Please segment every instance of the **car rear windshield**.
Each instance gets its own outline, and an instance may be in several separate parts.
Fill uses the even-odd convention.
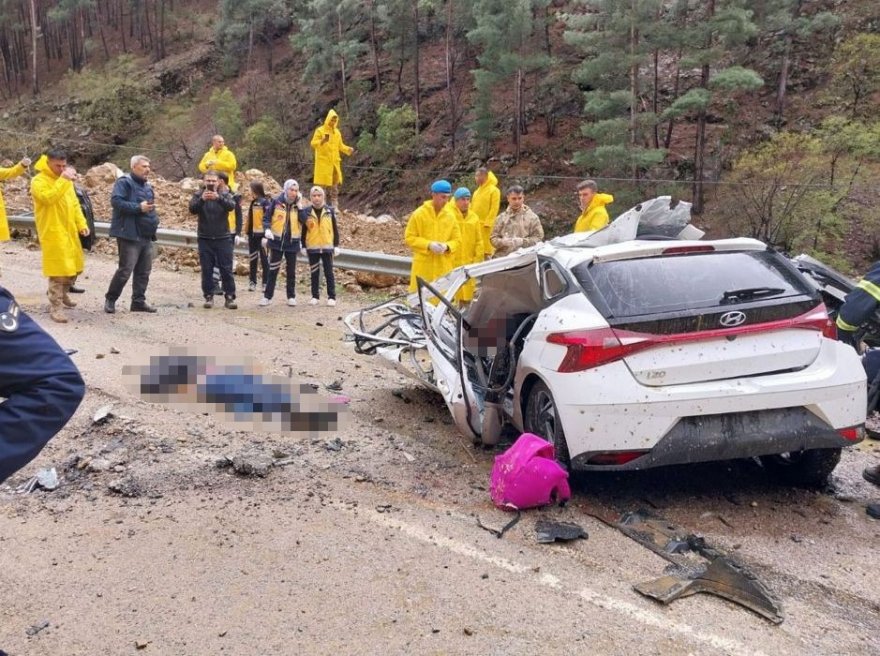
[[[602,309],[611,316],[621,318],[711,308],[718,308],[762,301],[776,301],[814,295],[810,287],[785,265],[780,256],[768,251],[716,252],[623,260],[582,264],[571,270],[592,299],[598,294],[606,307]]]

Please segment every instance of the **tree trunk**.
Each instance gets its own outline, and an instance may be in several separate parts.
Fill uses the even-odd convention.
[[[630,91],[631,95],[630,108],[630,144],[631,154],[635,151],[638,141],[638,99],[640,90],[639,77],[639,66],[637,54],[640,35],[636,21],[637,1],[632,0],[631,6],[632,12],[630,30]],[[636,163],[633,159],[631,166],[631,174],[634,180],[638,180],[640,173]]]
[[[776,97],[776,122],[777,126],[782,126],[784,122],[784,117],[788,78],[790,65],[790,59],[793,37],[791,33],[785,35],[783,52]]]
[[[453,0],[447,0],[447,9],[445,39],[445,64],[447,99],[450,122],[450,129],[453,155],[455,153],[456,147],[456,133],[457,129],[456,120],[456,104],[453,89],[453,66],[451,49],[452,45],[453,20],[454,16],[453,5]]]
[[[340,50],[341,81],[342,85],[343,104],[347,113],[350,113],[347,95],[346,78],[346,65],[344,52]],[[337,8],[337,33],[338,43],[343,43],[343,36],[341,14]]]
[[[681,78],[680,69],[681,58],[682,53],[680,48],[676,57],[676,67],[673,92],[671,101],[673,102],[678,98]],[[667,125],[666,134],[664,140],[664,147],[667,151],[670,147],[673,133],[674,119],[670,118]]]
[[[372,56],[375,81],[375,91],[381,91],[381,80],[379,64],[378,49],[376,33],[375,14],[375,0],[371,0],[369,7],[369,25],[370,41]]]
[[[414,106],[416,117],[416,135],[420,130],[420,69],[419,26],[419,13],[418,0],[414,0],[413,5],[413,13],[414,23],[413,27],[414,49]]]
[[[522,80],[523,76],[522,69],[517,69],[515,77],[515,87],[514,91],[515,95],[514,106],[514,132],[513,136],[515,151],[514,155],[516,164],[520,161],[521,147],[521,128],[522,120],[521,118],[523,109],[522,106]]]
[[[698,114],[697,121],[697,129],[695,143],[693,192],[692,205],[692,213],[696,215],[702,214],[704,207],[704,175],[706,140],[705,136],[707,113],[705,109],[701,109]],[[710,65],[707,63],[702,65],[701,69],[700,88],[708,90],[710,75]],[[714,16],[715,0],[708,0],[706,10],[706,20],[710,20]],[[710,33],[704,46],[707,50],[711,48],[713,39]]]
[[[29,4],[30,8],[31,34],[31,44],[32,92],[33,96],[39,95],[39,87],[37,61],[37,49],[38,27],[36,7],[36,0],[30,0]]]

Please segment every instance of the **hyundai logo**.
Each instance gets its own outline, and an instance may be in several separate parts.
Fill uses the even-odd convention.
[[[743,324],[746,320],[746,315],[740,311],[731,311],[720,316],[719,323],[724,327],[731,328]]]

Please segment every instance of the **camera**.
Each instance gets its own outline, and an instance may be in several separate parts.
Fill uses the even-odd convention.
[[[206,191],[215,192],[216,190],[216,183],[206,183],[205,188]]]

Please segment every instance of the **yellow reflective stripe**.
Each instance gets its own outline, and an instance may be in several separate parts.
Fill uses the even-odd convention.
[[[857,287],[864,290],[876,300],[880,303],[880,287],[869,281],[864,279],[858,283]]]
[[[837,327],[843,330],[850,332],[855,332],[858,328],[857,326],[853,326],[844,321],[841,316],[838,315],[836,322]]]

